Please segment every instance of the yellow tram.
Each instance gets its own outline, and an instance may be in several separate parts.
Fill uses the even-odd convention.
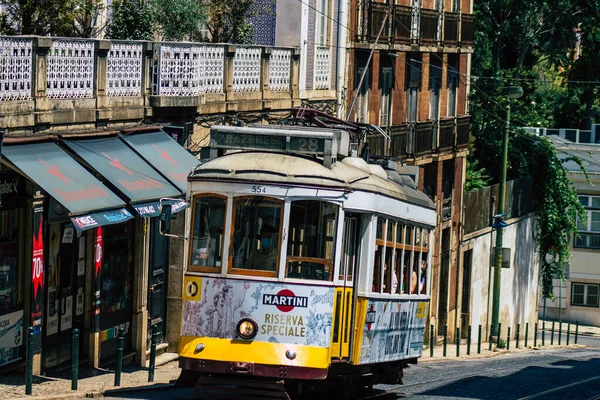
[[[430,293],[431,238],[436,219],[434,204],[424,193],[417,191],[413,179],[399,173],[395,165],[390,169],[368,164],[361,158],[350,155],[347,132],[336,130],[263,126],[247,127],[211,127],[211,159],[197,167],[188,178],[188,201],[191,207],[186,224],[182,322],[179,353],[181,368],[189,374],[234,382],[238,379],[285,382],[287,388],[301,389],[332,381],[370,386],[376,383],[396,383],[401,380],[403,366],[420,358]]]

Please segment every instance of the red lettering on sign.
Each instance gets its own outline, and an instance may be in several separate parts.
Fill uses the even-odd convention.
[[[132,175],[132,171],[125,167],[124,167],[116,157],[114,159],[109,156],[105,152],[101,153],[109,160],[110,160],[109,165],[110,165],[124,172],[128,175]]]
[[[66,186],[68,186],[70,182],[74,182],[69,178],[62,173],[61,173],[56,164],[52,166],[51,166],[45,161],[40,158],[39,161],[47,168],[46,171],[49,174],[55,176],[61,180]]]
[[[160,154],[160,157],[166,160],[172,164],[174,166],[175,166],[179,163],[170,156],[166,150],[162,150],[157,146],[154,143],[153,146]]]
[[[40,215],[39,229],[38,233],[34,232],[33,242],[32,263],[32,279],[34,294],[34,300],[37,299],[37,294],[39,289],[43,289],[44,263],[44,254],[43,231],[43,225],[42,216]]]
[[[108,196],[108,193],[103,188],[99,187],[90,187],[92,188],[68,192],[57,189],[54,190],[54,193],[64,200],[65,202],[78,201],[103,197]]]
[[[163,184],[153,179],[140,180],[136,181],[127,181],[119,179],[117,182],[123,186],[126,190],[131,191],[138,191],[158,188],[162,188]]]

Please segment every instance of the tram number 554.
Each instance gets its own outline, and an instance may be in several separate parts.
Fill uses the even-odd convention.
[[[253,194],[254,193],[265,193],[267,192],[266,187],[262,186],[261,186],[255,185],[257,186],[252,186],[251,190]]]

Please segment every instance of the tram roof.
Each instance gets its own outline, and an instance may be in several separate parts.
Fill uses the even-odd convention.
[[[382,178],[374,173],[349,165],[345,162],[336,162],[329,168],[322,165],[319,159],[278,153],[262,152],[238,152],[225,155],[200,165],[191,174],[188,180],[193,181],[206,179],[210,180],[245,181],[259,181],[277,184],[317,186],[354,191],[373,192],[435,210],[434,202],[425,194],[408,186],[399,184],[390,180]]]

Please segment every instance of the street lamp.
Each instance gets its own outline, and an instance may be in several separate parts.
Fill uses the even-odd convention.
[[[502,94],[506,96],[509,101],[506,107],[505,132],[503,140],[503,150],[502,171],[499,192],[499,196],[497,216],[501,219],[505,211],[507,164],[508,152],[508,145],[510,125],[510,99],[515,99],[520,97],[524,94],[522,88],[517,86],[511,86],[502,88]],[[501,281],[501,272],[503,260],[502,254],[503,244],[503,229],[505,224],[497,223],[494,265],[493,297],[492,306],[492,334],[496,336],[501,335],[498,330],[499,324],[500,295]]]

